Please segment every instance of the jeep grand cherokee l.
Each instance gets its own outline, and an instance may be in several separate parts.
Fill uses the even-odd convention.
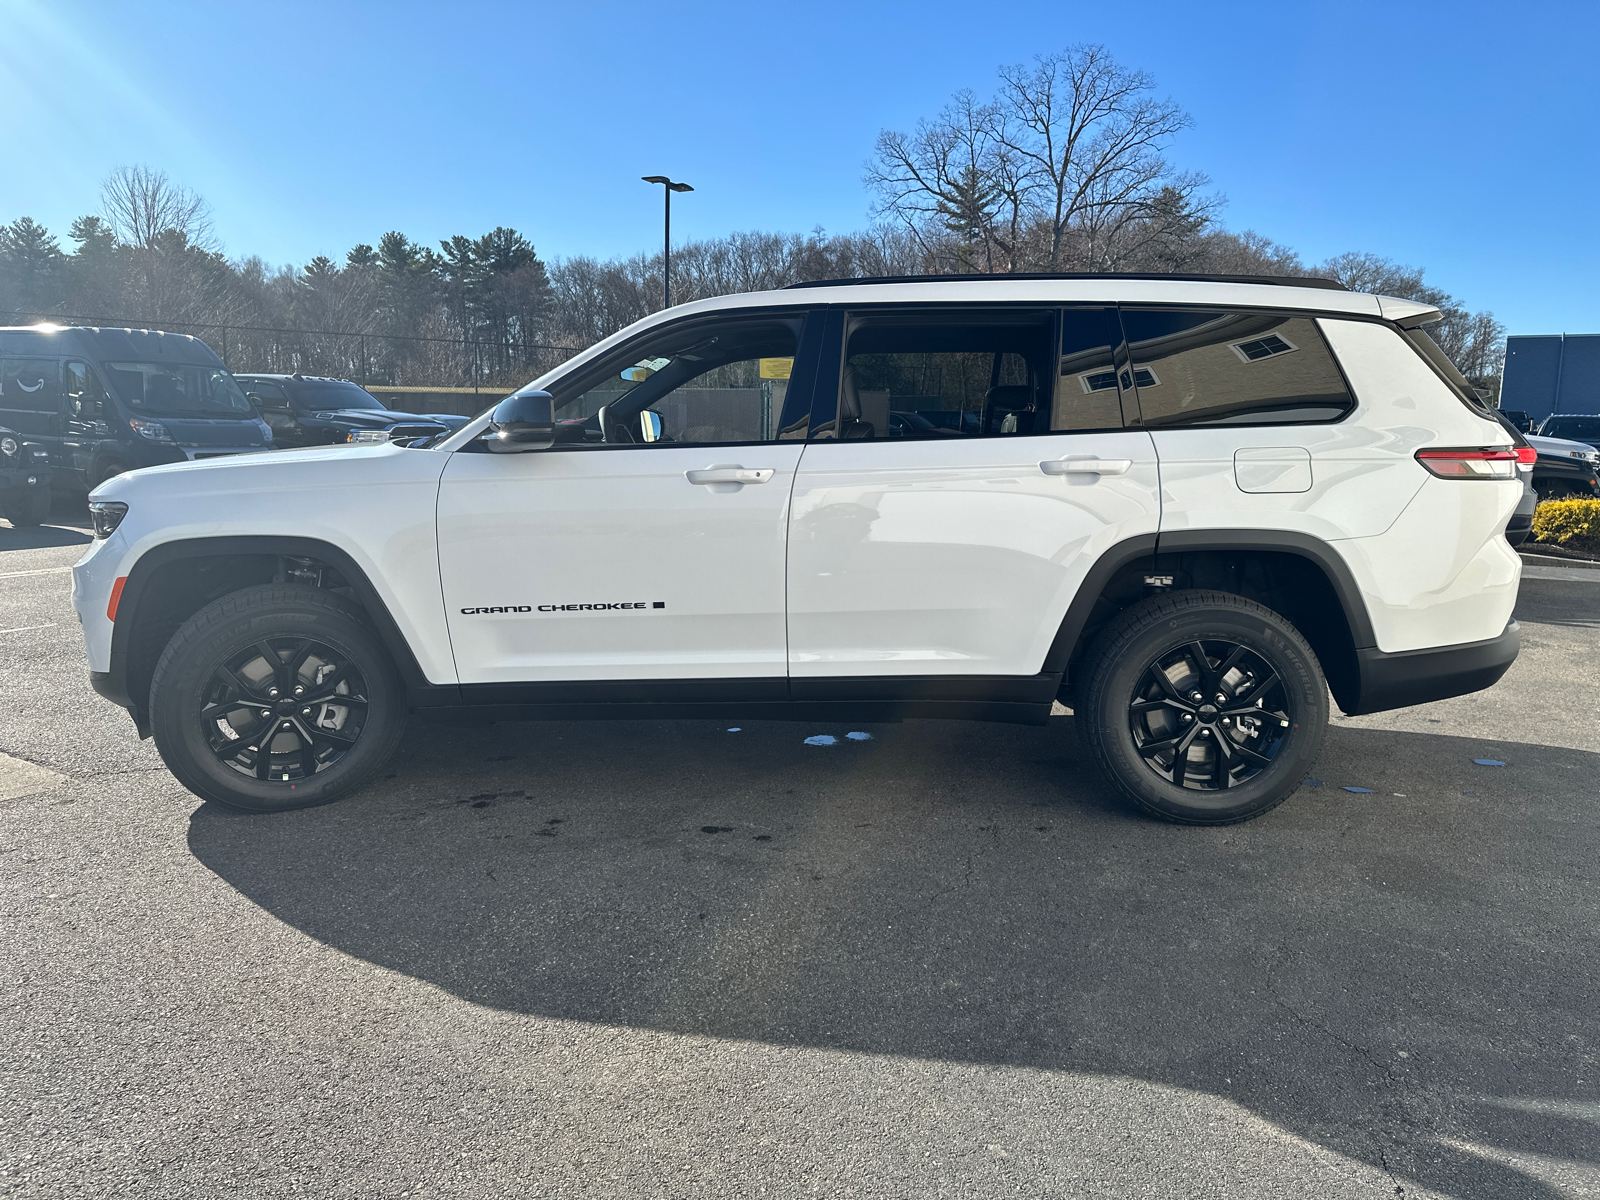
[[[1122,794],[1152,815],[1200,825],[1240,821],[1271,809],[1300,786],[1322,745],[1331,697],[1346,713],[1371,713],[1489,687],[1516,657],[1519,559],[1503,537],[1534,453],[1496,420],[1420,328],[1440,315],[1425,304],[1346,292],[1323,281],[1105,275],[848,281],[699,301],[660,312],[602,341],[442,439],[158,467],[115,477],[92,494],[98,537],[73,573],[94,687],[130,713],[180,781],[199,796],[262,812],[331,801],[372,777],[398,743],[409,711],[473,705],[495,717],[947,717],[1045,724],[1057,698],[1071,705],[1086,752]]]

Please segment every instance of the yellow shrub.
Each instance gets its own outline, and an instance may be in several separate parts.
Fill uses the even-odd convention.
[[[1542,503],[1537,506],[1533,520],[1533,531],[1538,541],[1558,545],[1568,549],[1600,554],[1600,499],[1577,498]]]

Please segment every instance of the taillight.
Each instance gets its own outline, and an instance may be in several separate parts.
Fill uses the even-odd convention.
[[[1538,453],[1536,449],[1530,445],[1516,447],[1517,460],[1520,465],[1531,466],[1537,464]]]
[[[1516,479],[1516,465],[1523,460],[1521,448],[1505,447],[1501,448],[1477,448],[1431,449],[1418,451],[1416,457],[1431,473],[1442,478],[1461,479]]]

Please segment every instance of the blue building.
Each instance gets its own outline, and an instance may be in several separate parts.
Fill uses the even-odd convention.
[[[1535,426],[1552,413],[1600,414],[1600,334],[1578,335],[1509,336],[1500,399],[1501,409],[1526,411]]]

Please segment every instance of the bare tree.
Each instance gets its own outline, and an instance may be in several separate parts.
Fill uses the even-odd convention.
[[[1013,271],[1032,266],[1059,270],[1068,260],[1088,269],[1104,269],[1129,224],[1158,215],[1163,194],[1175,189],[1187,206],[1206,181],[1201,175],[1174,176],[1161,153],[1169,139],[1192,122],[1176,104],[1153,96],[1154,81],[1147,73],[1120,68],[1102,46],[1079,46],[1000,70],[1001,88],[992,102],[981,102],[970,92],[960,92],[934,120],[921,122],[910,136],[890,129],[881,132],[865,180],[878,194],[877,212],[897,218],[936,255],[936,241],[952,236],[990,271]]]
[[[877,159],[867,167],[866,181],[880,195],[876,211],[897,218],[928,253],[948,234],[982,260],[960,262],[966,270],[1015,271],[1025,232],[1029,183],[1021,160],[1000,139],[1005,117],[993,104],[981,104],[970,90],[962,90],[933,121],[921,121],[912,135],[882,130],[876,142]]]
[[[1103,46],[1084,45],[1036,58],[1032,71],[1021,64],[1000,69],[1003,85],[996,107],[1001,119],[995,128],[996,140],[1024,164],[1029,202],[1047,226],[1049,237],[1048,268],[1055,269],[1061,264],[1063,244],[1073,224],[1105,226],[1123,209],[1149,201],[1169,172],[1161,151],[1170,138],[1193,123],[1177,104],[1151,96],[1155,81],[1148,73],[1120,68]]]
[[[155,249],[162,234],[173,231],[183,234],[187,245],[202,250],[215,250],[208,205],[196,192],[173,183],[164,172],[140,165],[118,167],[107,176],[102,188],[102,204],[105,216],[121,242],[147,250]]]

